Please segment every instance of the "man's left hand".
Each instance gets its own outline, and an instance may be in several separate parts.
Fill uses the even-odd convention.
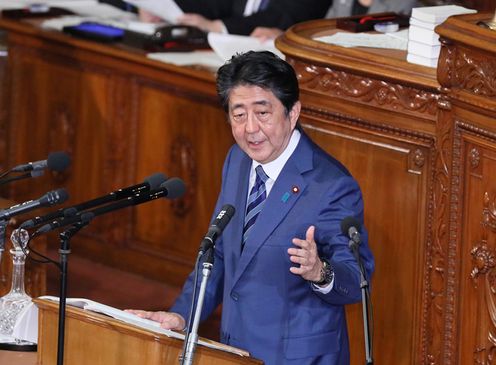
[[[306,232],[306,236],[304,240],[296,238],[292,240],[293,244],[300,248],[289,248],[288,252],[291,262],[301,265],[298,267],[293,266],[289,270],[294,274],[300,275],[304,280],[317,282],[321,280],[321,276],[322,262],[318,255],[317,246],[314,238],[315,230],[315,226],[310,226]]]
[[[205,32],[209,32],[222,33],[223,31],[223,23],[219,20],[210,20],[198,14],[192,13],[186,13],[179,17],[178,17],[177,21],[179,24],[197,27],[198,28]]]

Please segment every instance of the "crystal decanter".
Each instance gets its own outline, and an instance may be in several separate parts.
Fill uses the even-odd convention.
[[[4,296],[0,298],[0,335],[3,337],[12,335],[16,322],[23,310],[27,306],[31,303],[32,299],[25,291],[24,281],[26,253],[30,252],[25,249],[29,239],[29,235],[27,231],[23,229],[15,229],[11,235],[11,239],[13,247],[10,251],[13,261],[12,280],[12,284],[10,292]],[[12,338],[19,345],[22,341]]]

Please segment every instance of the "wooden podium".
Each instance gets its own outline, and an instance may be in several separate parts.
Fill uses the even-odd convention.
[[[179,364],[178,358],[182,350],[183,341],[133,326],[103,315],[73,307],[67,305],[66,312],[66,318],[64,363],[72,365],[134,365],[138,364],[155,365]],[[57,362],[58,303],[40,299],[35,299],[39,312],[38,355],[38,365],[53,365]],[[208,365],[237,364],[263,364],[263,362],[249,357],[198,345],[195,352],[194,364]]]

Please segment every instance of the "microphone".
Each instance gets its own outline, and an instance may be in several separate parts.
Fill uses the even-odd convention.
[[[40,207],[49,206],[56,204],[65,202],[69,198],[68,194],[66,190],[62,188],[47,193],[38,199],[25,202],[11,207],[4,210],[0,211],[0,221],[9,219],[16,215],[22,214],[29,211]]]
[[[38,176],[42,174],[42,170],[46,168],[56,171],[63,171],[69,166],[70,162],[70,158],[68,154],[64,152],[53,152],[49,154],[47,159],[33,162],[30,162],[26,164],[19,165],[11,169],[11,172],[31,172],[31,176]]]
[[[43,216],[38,216],[22,223],[19,227],[25,229],[34,227],[40,224],[48,222],[58,218],[65,217],[65,218],[76,215],[77,213],[87,209],[93,208],[97,206],[126,198],[130,196],[138,194],[138,193],[156,189],[168,179],[163,173],[155,173],[145,179],[143,183],[142,183],[125,188],[117,190],[105,195],[77,205],[67,208],[63,208]]]
[[[206,251],[215,245],[216,239],[220,236],[224,229],[230,221],[233,216],[235,212],[235,208],[229,204],[223,206],[211,225],[201,243],[199,251],[199,256],[203,255]]]
[[[180,178],[170,178],[160,185],[159,189],[146,192],[141,192],[135,195],[118,201],[114,203],[108,204],[102,207],[80,213],[74,216],[63,218],[44,225],[35,232],[33,236],[39,234],[48,232],[57,228],[81,222],[88,222],[97,216],[130,206],[137,205],[163,197],[174,199],[182,196],[185,191],[185,184]]]
[[[351,216],[347,216],[349,217],[344,218],[341,223],[341,230],[343,234],[350,238],[350,247],[353,245],[359,246],[361,240],[359,230],[360,232],[361,226],[361,225],[359,221],[355,218]]]

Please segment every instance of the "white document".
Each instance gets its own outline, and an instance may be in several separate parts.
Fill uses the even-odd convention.
[[[71,11],[80,16],[89,16],[98,18],[122,20],[131,19],[135,19],[137,18],[136,14],[130,13],[113,6],[93,0],[79,0],[75,1],[61,0],[57,0],[50,4],[52,6],[63,8]]]
[[[192,52],[163,52],[151,53],[147,54],[148,58],[156,60],[163,62],[174,64],[179,66],[200,65],[217,69],[222,66],[224,62],[215,52],[211,51],[194,51]]]
[[[251,50],[257,51],[266,50],[270,51],[276,54],[280,57],[284,59],[284,55],[275,47],[274,40],[270,40],[262,42],[257,38],[255,37],[236,35],[217,33],[210,32],[208,35],[208,41],[210,46],[215,52],[224,62],[230,59],[233,55]]]
[[[338,45],[344,47],[360,47],[383,48],[392,49],[407,50],[408,36],[408,29],[396,32],[381,34],[355,33],[341,32],[336,33],[330,36],[317,37],[315,40],[325,43]]]
[[[132,4],[161,18],[171,24],[177,24],[177,18],[184,14],[180,7],[172,0],[126,0],[127,2]]]
[[[25,7],[27,5],[23,2],[18,0],[0,0],[0,10],[17,9]]]
[[[32,302],[24,308],[17,319],[12,334],[14,338],[35,343],[37,343],[38,339],[38,309],[36,305]]]
[[[0,1],[0,10],[7,9],[17,9],[26,8],[34,4],[45,4],[49,6],[64,7],[59,4],[64,3],[71,3],[72,6],[74,4],[87,2],[91,0],[1,0]],[[98,0],[92,0],[90,1],[96,3]]]

